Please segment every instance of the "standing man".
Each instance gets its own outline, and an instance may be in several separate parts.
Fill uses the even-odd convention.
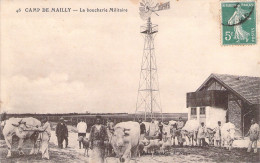
[[[159,134],[158,137],[161,142],[162,139],[162,135],[165,133],[163,131],[164,127],[161,121],[160,120],[158,126],[159,130]]]
[[[216,142],[216,146],[221,147],[221,121],[218,121],[218,125],[214,130],[215,133],[214,138]]]
[[[83,138],[86,137],[87,125],[82,118],[81,120],[80,118],[80,121],[77,125],[78,137],[82,136]],[[81,149],[81,145],[82,143],[80,140],[79,142],[79,149]]]
[[[108,118],[106,126],[107,128],[108,141],[109,140],[108,144],[104,144],[106,145],[106,155],[109,156],[113,153],[113,148],[111,144],[111,138],[113,134],[114,128],[114,120],[113,122],[112,118]]]
[[[205,140],[206,136],[207,130],[204,124],[204,122],[201,122],[201,125],[198,129],[198,136],[199,146],[200,146],[204,147],[206,144]]]
[[[254,153],[257,153],[257,142],[259,137],[260,129],[259,131],[259,126],[256,122],[255,119],[252,119],[251,122],[251,126],[247,135],[245,136],[248,136],[249,134],[250,140],[247,152],[251,152],[252,147],[253,145]]]
[[[63,142],[66,136],[68,136],[68,130],[66,124],[64,123],[64,119],[62,118],[60,118],[60,121],[57,125],[56,130],[56,134],[58,142],[58,147],[62,149],[63,147]]]
[[[159,130],[158,125],[159,124],[155,124],[154,119],[153,117],[149,126],[148,132],[149,136],[153,137],[154,135],[155,137],[158,132],[158,128]]]
[[[170,139],[171,137],[171,124],[170,126],[168,121],[164,123],[163,128],[163,134],[165,134],[168,140],[169,137]]]
[[[110,130],[108,131],[113,131],[114,125],[114,123],[110,117],[107,122],[107,128]]]
[[[177,137],[178,139],[177,130],[177,123],[176,123],[172,125],[171,124],[170,134],[171,132],[172,142],[172,146],[175,146],[175,138]]]
[[[41,148],[42,158],[44,159],[48,159],[49,161],[49,153],[48,151],[49,147],[48,149],[49,142],[51,135],[51,129],[50,124],[47,119],[47,117],[44,117],[42,121],[42,126],[40,127],[33,127],[33,130],[39,131],[41,135]]]
[[[107,131],[105,126],[101,124],[102,120],[101,116],[96,116],[96,124],[91,127],[90,135],[89,138],[90,144],[90,148],[92,151],[91,161],[89,161],[95,163],[93,162],[103,163],[105,158],[105,141],[109,140],[108,139]]]
[[[143,140],[146,133],[146,129],[145,125],[142,120],[142,118],[139,119],[140,129],[140,140]]]
[[[181,129],[184,127],[184,123],[181,116],[180,118],[179,116],[179,120],[177,122],[177,126],[176,137],[177,135],[178,144],[182,147],[183,146],[183,142],[182,138]]]

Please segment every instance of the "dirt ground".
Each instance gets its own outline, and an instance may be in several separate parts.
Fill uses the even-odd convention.
[[[155,154],[153,158],[151,155],[145,155],[136,158],[136,162],[141,163],[161,163],[184,162],[260,162],[259,156],[260,153],[254,154],[253,153],[247,154],[245,148],[234,148],[231,152],[225,149],[218,148],[214,147],[207,147],[203,148],[197,147],[178,147],[173,148],[164,155]],[[55,163],[64,162],[88,162],[88,157],[84,157],[84,149],[78,149],[78,145],[77,142],[73,144],[71,141],[69,148],[61,149],[57,148],[56,142],[50,142],[50,160],[41,160],[41,154],[36,155],[32,156],[28,155],[30,151],[30,147],[32,147],[32,143],[30,141],[26,141],[24,147],[25,156],[19,156],[17,151],[12,151],[12,158],[6,158],[7,152],[7,147],[4,141],[2,139],[0,142],[0,157],[1,155],[0,161],[1,163],[26,162],[40,162],[38,163],[47,162],[57,162]],[[112,163],[117,162],[115,157],[109,157],[106,159],[107,163]],[[14,142],[15,147],[18,145]],[[91,150],[90,153],[91,156]]]

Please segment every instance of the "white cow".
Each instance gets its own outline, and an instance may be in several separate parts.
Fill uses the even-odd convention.
[[[153,154],[158,150],[159,150],[162,145],[162,143],[163,142],[159,141],[159,139],[151,139],[147,141],[144,146],[144,152],[147,153],[151,153],[152,155],[153,158]]]
[[[222,147],[225,147],[229,149],[230,151],[232,148],[233,142],[235,138],[235,134],[236,130],[235,125],[229,122],[224,124],[223,125],[221,129],[221,135]]]
[[[164,155],[166,150],[169,151],[172,145],[171,137],[168,136],[168,134],[163,134],[162,137],[162,141],[160,142],[161,146],[160,145],[160,150]]]
[[[196,146],[197,144],[197,132],[200,125],[199,121],[195,120],[188,120],[185,125],[182,129],[181,133],[183,136],[187,136],[187,137],[189,141],[189,145],[193,146],[195,141]]]
[[[8,147],[8,152],[7,157],[11,157],[12,143],[12,138],[15,134],[19,139],[19,144],[18,146],[19,154],[24,154],[22,150],[23,143],[24,139],[29,138],[31,138],[32,135],[36,134],[36,131],[31,130],[31,127],[41,126],[41,122],[38,120],[34,118],[30,117],[26,118],[11,118],[7,120],[6,121],[3,129],[3,133],[6,143]],[[35,154],[36,149],[35,148],[35,144],[33,148],[30,153],[31,154]],[[38,136],[34,136],[33,139],[34,145],[36,141]]]
[[[169,137],[171,137],[171,130],[172,126],[169,124],[163,124],[163,134],[166,134],[167,139]]]
[[[132,157],[136,157],[138,151],[138,147],[140,138],[140,127],[139,123],[131,121],[127,121],[129,122],[123,122],[119,123],[114,127],[114,131],[112,136],[111,139],[111,143],[114,150],[114,151],[119,159],[120,162],[129,162],[131,158]]]

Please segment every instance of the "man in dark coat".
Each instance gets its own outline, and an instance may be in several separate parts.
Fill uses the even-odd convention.
[[[142,118],[139,119],[140,129],[140,140],[143,140],[145,136],[146,132],[146,127],[142,120]]]
[[[63,148],[63,144],[64,138],[65,140],[68,136],[68,130],[66,124],[65,125],[64,120],[65,119],[61,118],[59,123],[57,125],[56,130],[56,134],[58,142],[58,147],[62,149]],[[67,142],[66,145],[67,147]]]

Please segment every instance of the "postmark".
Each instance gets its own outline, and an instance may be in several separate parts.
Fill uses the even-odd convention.
[[[255,1],[235,1],[231,2],[221,2],[221,23],[222,29],[221,31],[222,45],[242,45],[255,44],[257,43],[256,28],[256,12]]]

